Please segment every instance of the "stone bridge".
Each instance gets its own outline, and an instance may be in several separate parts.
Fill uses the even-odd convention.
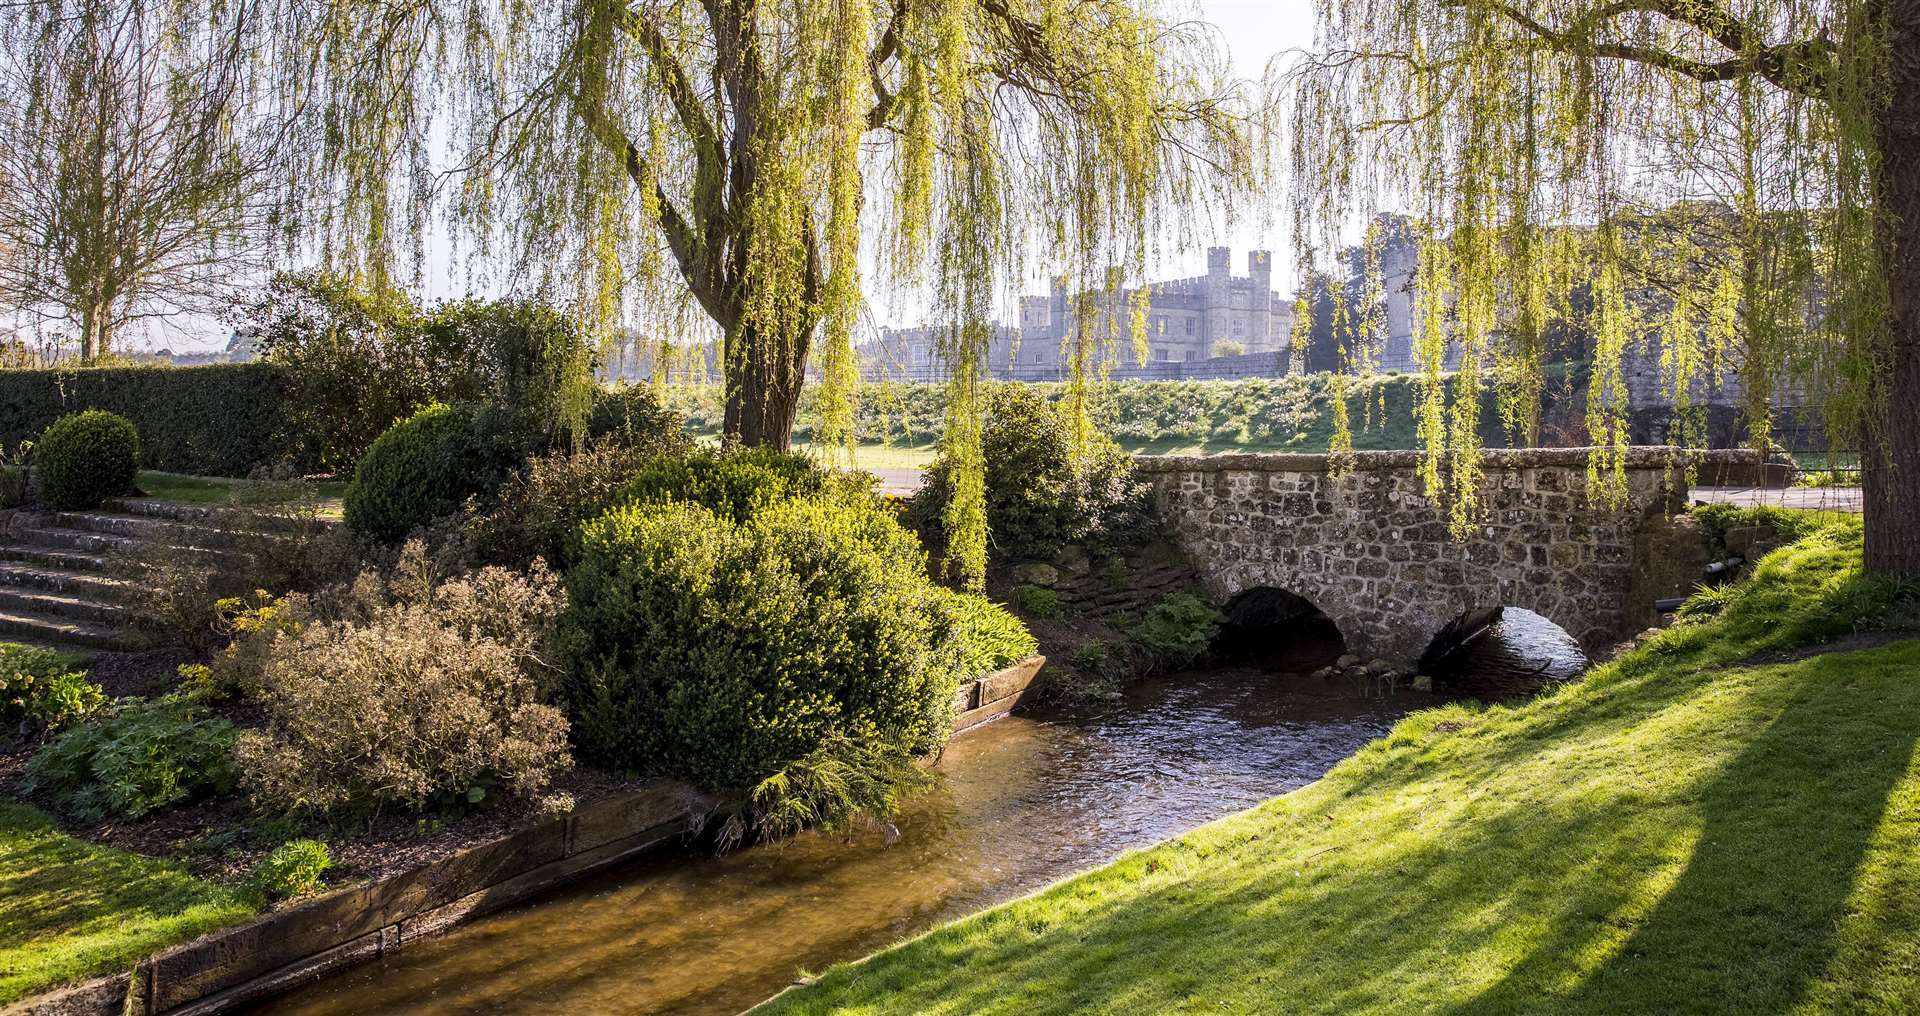
[[[1674,515],[1686,508],[1687,491],[1679,448],[1636,448],[1629,451],[1626,501],[1612,508],[1590,502],[1586,492],[1589,449],[1534,449],[1486,453],[1481,521],[1464,541],[1450,535],[1445,506],[1426,498],[1418,472],[1422,451],[1357,452],[1349,470],[1334,475],[1328,454],[1285,454],[1139,458],[1141,473],[1155,486],[1159,508],[1211,593],[1225,604],[1255,589],[1272,588],[1304,598],[1334,622],[1351,652],[1408,667],[1416,663],[1440,628],[1468,612],[1499,606],[1531,609],[1565,628],[1591,654],[1650,623],[1656,590],[1651,578]]]

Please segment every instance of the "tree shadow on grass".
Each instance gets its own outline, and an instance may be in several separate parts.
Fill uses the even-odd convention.
[[[1825,657],[1800,667],[1795,686],[1775,719],[1705,787],[1695,810],[1705,825],[1680,877],[1619,947],[1572,988],[1555,991],[1597,936],[1594,922],[1567,911],[1555,924],[1555,933],[1493,987],[1454,1011],[1467,1014],[1527,1012],[1579,1013],[1784,1012],[1792,1009],[1835,957],[1837,932],[1889,800],[1909,771],[1920,730],[1920,713],[1886,681],[1887,669],[1913,654],[1897,649],[1875,653]]]
[[[1920,727],[1920,642],[1870,652],[1730,675],[1647,682],[1565,730],[1552,723],[1502,733],[1526,745],[1426,739],[1367,774],[1352,773],[1266,808],[1266,815],[1215,826],[1030,900],[942,930],[912,948],[829,974],[819,991],[791,998],[779,1013],[1126,1013],[1188,1011],[1357,1013],[1786,1012],[1796,1007],[1904,1012],[1899,949],[1903,937],[1919,937],[1920,901],[1888,900],[1914,885],[1902,814],[1920,811],[1920,789],[1906,779]],[[1267,851],[1293,852],[1331,821],[1358,825],[1277,866]],[[1145,881],[1158,864],[1184,868],[1179,876]],[[1391,846],[1368,851],[1373,829]]]

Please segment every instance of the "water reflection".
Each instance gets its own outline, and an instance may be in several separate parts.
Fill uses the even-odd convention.
[[[854,958],[945,920],[986,907],[1305,784],[1385,730],[1401,715],[1439,700],[1408,692],[1369,698],[1349,683],[1241,670],[1175,676],[1134,686],[1124,705],[1096,718],[1020,715],[956,737],[942,759],[943,785],[910,806],[891,845],[878,832],[847,839],[813,835],[720,858],[669,856],[645,860],[526,907],[489,918],[442,940],[421,944],[272,1004],[262,1011],[292,1014],[563,1012],[729,1014],[744,1010],[788,984],[797,973]]]

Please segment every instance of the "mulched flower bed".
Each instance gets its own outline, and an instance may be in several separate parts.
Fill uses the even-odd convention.
[[[25,794],[22,785],[26,764],[45,739],[0,741],[0,797],[27,803],[55,816],[70,835],[141,855],[178,861],[198,877],[239,884],[261,857],[289,838],[310,837],[326,841],[333,862],[325,880],[331,886],[381,879],[495,839],[542,816],[541,803],[506,796],[470,811],[432,814],[390,813],[356,823],[291,822],[255,813],[243,792],[238,792],[155,813],[139,819],[90,824],[75,821],[46,796]],[[164,694],[177,684],[177,666],[191,658],[174,649],[99,654],[88,675],[110,697]],[[576,805],[608,797],[635,785],[635,780],[578,766],[554,779],[546,794],[571,796]],[[264,711],[249,702],[211,703],[210,710],[244,729],[264,724]]]

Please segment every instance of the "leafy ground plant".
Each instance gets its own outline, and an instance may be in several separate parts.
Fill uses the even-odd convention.
[[[100,688],[88,681],[68,657],[54,651],[15,644],[0,643],[0,736],[6,736],[10,729],[24,725],[32,731],[63,726],[88,714],[100,706],[104,699]]]
[[[859,964],[841,966],[766,1006],[769,1016],[1124,1012],[1563,1013],[1773,1012],[1907,1013],[1920,998],[1920,772],[1911,764],[1920,738],[1920,642],[1884,632],[1852,643],[1866,648],[1815,656],[1819,643],[1911,618],[1913,590],[1861,578],[1858,525],[1823,530],[1770,556],[1713,619],[1682,624],[1562,691],[1512,707],[1449,706],[1416,714],[1313,785],[1029,897],[948,926]]]
[[[92,822],[112,818],[133,818],[230,790],[238,778],[232,755],[236,732],[229,721],[212,716],[183,698],[170,696],[156,700],[122,699],[114,703],[109,713],[61,734],[37,752],[27,766],[28,786],[35,792],[47,792],[78,817]]]
[[[250,875],[248,884],[268,900],[281,900],[303,895],[317,889],[325,872],[331,865],[330,853],[324,843],[311,839],[296,839],[283,843],[258,862]]]
[[[1189,667],[1207,653],[1225,618],[1211,603],[1193,592],[1177,591],[1166,595],[1149,608],[1144,617],[1129,629],[1129,634],[1153,659],[1156,665],[1171,668]]]

